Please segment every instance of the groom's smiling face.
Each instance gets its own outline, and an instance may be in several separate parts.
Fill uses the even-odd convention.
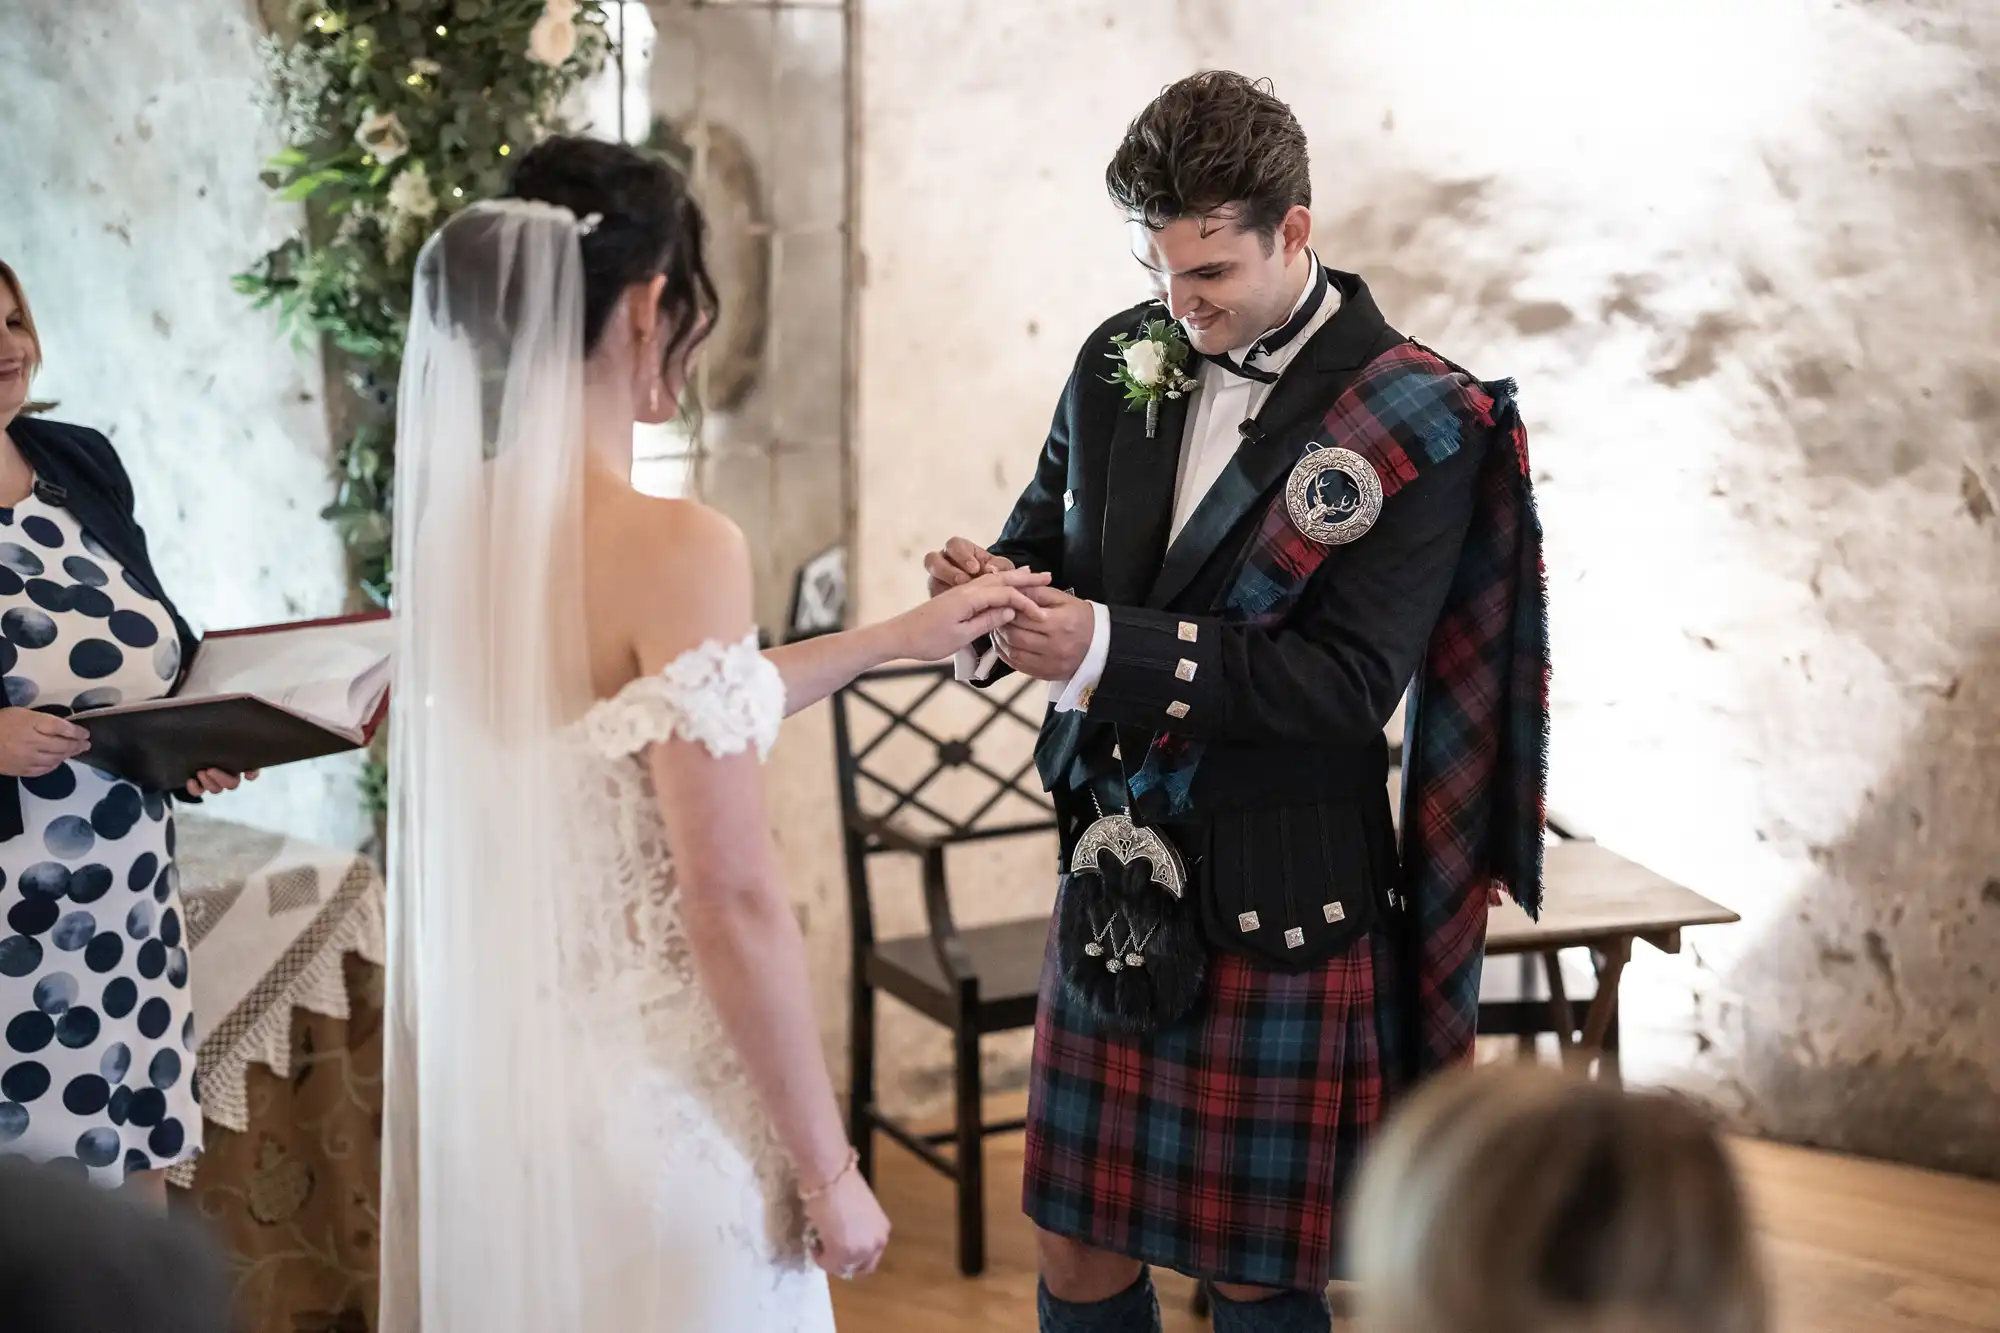
[[[1214,354],[1238,351],[1286,320],[1298,300],[1311,265],[1305,250],[1310,237],[1310,214],[1303,206],[1293,207],[1270,237],[1238,227],[1231,208],[1201,217],[1181,217],[1156,230],[1135,218],[1130,225],[1133,255],[1149,272],[1156,296],[1166,303],[1198,352]]]

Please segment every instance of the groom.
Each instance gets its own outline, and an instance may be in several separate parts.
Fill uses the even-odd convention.
[[[1023,565],[1055,574],[1040,621],[1019,620],[959,660],[962,677],[984,684],[1011,669],[1052,683],[1036,761],[1061,817],[1065,867],[1085,832],[1125,813],[1136,827],[1086,841],[1101,870],[1072,866],[1045,970],[1033,1057],[1024,1203],[1039,1232],[1041,1327],[1051,1333],[1157,1329],[1159,1316],[1146,1265],[1163,1265],[1211,1282],[1217,1332],[1329,1328],[1324,1289],[1337,1267],[1342,1196],[1387,1100],[1417,1077],[1470,1056],[1486,910],[1504,888],[1533,910],[1539,903],[1547,660],[1539,539],[1512,382],[1481,383],[1391,329],[1358,276],[1325,268],[1312,251],[1307,140],[1268,84],[1208,71],[1168,87],[1132,123],[1105,174],[1112,199],[1129,215],[1131,249],[1160,299],[1109,318],[1082,345],[1031,481],[990,548],[959,538],[925,558],[934,593],[990,568]],[[1384,726],[1409,689],[1401,847],[1388,802]],[[1099,910],[1073,911],[1079,897],[1132,910],[1126,935],[1102,933]],[[1192,942],[1179,960],[1157,952],[1176,937]]]

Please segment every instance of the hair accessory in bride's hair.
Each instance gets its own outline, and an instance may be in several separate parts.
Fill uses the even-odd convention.
[[[588,236],[595,232],[604,219],[602,213],[592,212],[577,220],[575,225],[579,236]]]

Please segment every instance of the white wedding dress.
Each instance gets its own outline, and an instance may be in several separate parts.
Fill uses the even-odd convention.
[[[796,1179],[692,965],[673,864],[645,759],[647,746],[678,736],[720,757],[770,750],[784,713],[784,686],[752,637],[733,644],[708,643],[595,705],[576,730],[576,803],[569,841],[578,875],[565,891],[590,895],[589,926],[561,964],[565,987],[590,1019],[577,1036],[602,1113],[599,1137],[627,1166],[633,1198],[620,1202],[638,1222],[624,1254],[605,1256],[611,1282],[648,1284],[651,1294],[631,1290],[632,1305],[666,1322],[615,1333],[830,1333],[834,1326],[826,1276],[806,1253]]]
[[[389,965],[386,980],[380,1330],[401,1333],[832,1333],[828,1282],[804,1250],[802,1209],[786,1158],[692,963],[671,855],[645,756],[649,745],[678,737],[722,758],[768,752],[784,714],[784,684],[752,640],[706,644],[602,701],[592,693],[584,550],[589,476],[629,464],[628,443],[586,429],[583,226],[569,210],[519,199],[472,204],[439,228],[419,254],[398,398],[394,550],[397,643],[388,738]]]

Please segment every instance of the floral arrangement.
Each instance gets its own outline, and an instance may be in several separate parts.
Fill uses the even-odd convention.
[[[1137,335],[1118,335],[1111,338],[1115,350],[1107,356],[1120,364],[1108,381],[1124,388],[1128,405],[1145,407],[1147,438],[1156,436],[1160,401],[1176,400],[1196,389],[1197,381],[1185,370],[1191,349],[1176,321],[1163,319],[1148,320]]]
[[[312,0],[294,5],[289,36],[261,44],[270,78],[264,109],[277,121],[285,145],[263,177],[282,200],[306,203],[305,226],[235,278],[236,288],[260,307],[276,306],[282,323],[302,346],[315,333],[331,346],[352,399],[334,418],[347,424],[336,449],[336,494],[322,513],[341,533],[355,585],[377,606],[390,602],[395,403],[416,256],[430,233],[458,208],[501,192],[509,157],[559,129],[561,104],[600,65],[609,47],[600,0]],[[363,769],[363,800],[378,816],[386,809],[387,769],[375,758]]]
[[[431,232],[458,208],[501,192],[509,157],[562,128],[559,111],[567,96],[600,67],[608,48],[602,0],[309,0],[290,13],[295,36],[268,38],[262,48],[271,79],[266,106],[286,143],[263,177],[281,199],[307,203],[305,226],[236,277],[236,288],[261,307],[275,306],[285,327],[302,344],[315,333],[336,348],[354,409],[337,415],[352,427],[337,447],[337,491],[323,515],[340,529],[358,588],[374,603],[387,605],[391,589],[389,508],[393,489],[395,397],[416,255]]]

